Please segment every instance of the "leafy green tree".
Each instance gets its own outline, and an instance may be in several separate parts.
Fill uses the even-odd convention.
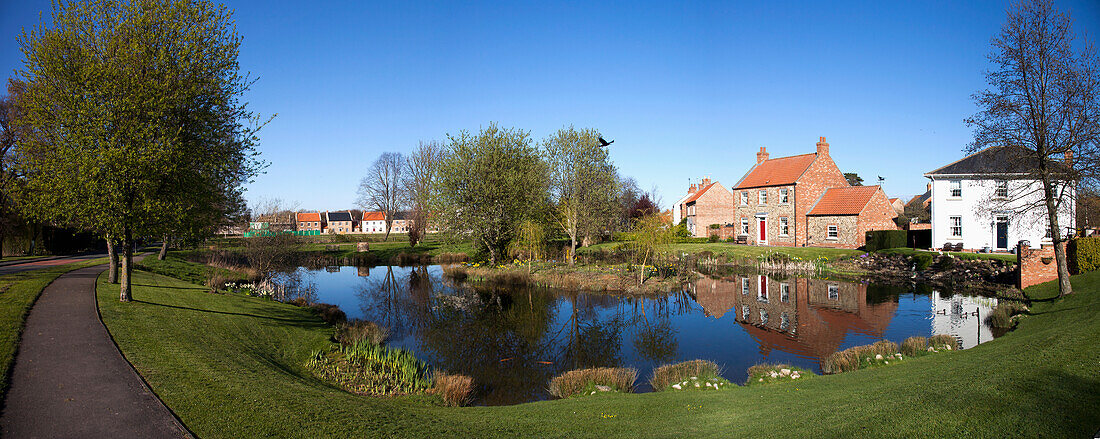
[[[529,133],[515,128],[503,129],[493,123],[475,135],[465,131],[449,137],[449,146],[446,157],[440,165],[438,187],[436,194],[437,209],[442,223],[450,232],[471,236],[479,248],[487,253],[491,262],[495,264],[501,260],[514,236],[518,225],[525,220],[543,220],[548,202],[547,172],[538,150],[532,145]]]
[[[237,197],[240,186],[263,168],[254,149],[259,122],[239,99],[252,82],[240,73],[237,59],[241,40],[234,27],[230,11],[210,1],[167,2],[152,0],[60,2],[55,5],[52,26],[43,25],[18,38],[25,59],[20,75],[27,85],[19,101],[19,125],[25,128],[20,144],[21,170],[26,177],[29,214],[39,218],[98,232],[117,239],[122,251],[120,301],[130,301],[130,275],[135,237],[164,236],[184,222],[212,217],[198,214]]]
[[[514,257],[521,258],[527,262],[528,274],[531,272],[531,261],[543,258],[545,249],[547,244],[545,231],[541,223],[531,220],[525,220],[518,225],[516,236],[510,244],[511,253]]]
[[[616,172],[611,162],[606,148],[600,146],[598,132],[592,129],[577,130],[571,126],[559,130],[543,142],[543,151],[549,170],[551,198],[554,204],[555,222],[570,239],[568,262],[573,266],[579,237],[593,237],[609,231],[618,213],[619,205]]]
[[[856,173],[843,173],[844,176],[850,186],[862,186],[864,181],[865,180]]]
[[[635,220],[632,231],[628,235],[634,246],[635,261],[640,264],[638,281],[640,286],[646,281],[648,272],[647,264],[652,262],[666,250],[667,246],[673,242],[675,233],[667,213],[658,213],[641,217]]]
[[[16,223],[15,189],[17,181],[14,163],[16,158],[17,129],[15,125],[16,109],[12,101],[18,98],[21,88],[21,83],[15,80],[9,80],[8,87],[8,95],[0,98],[0,259],[3,259],[3,250],[5,239]]]

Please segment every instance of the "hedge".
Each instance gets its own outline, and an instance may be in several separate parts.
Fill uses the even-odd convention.
[[[871,252],[883,249],[907,247],[907,231],[903,230],[874,230],[866,232],[865,250]]]
[[[1067,245],[1067,255],[1069,268],[1072,274],[1077,274],[1092,271],[1100,270],[1100,237],[1095,236],[1093,237],[1080,237],[1069,241]]]

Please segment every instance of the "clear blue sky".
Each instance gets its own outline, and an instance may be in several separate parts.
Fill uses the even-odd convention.
[[[983,87],[989,43],[1004,21],[1007,2],[770,2],[564,3],[231,1],[244,40],[240,62],[260,79],[247,98],[256,112],[279,115],[263,132],[262,156],[273,164],[247,191],[248,198],[275,197],[313,209],[353,208],[358,180],[382,151],[409,152],[419,140],[440,139],[464,129],[474,131],[491,122],[527,129],[538,140],[564,125],[597,128],[614,141],[612,157],[622,173],[636,178],[644,189],[656,185],[667,207],[685,192],[689,180],[708,176],[730,187],[753,165],[758,147],[766,146],[773,157],[812,152],[818,136],[827,136],[835,160],[844,172],[857,172],[870,182],[882,175],[888,195],[907,197],[924,191],[923,173],[959,158],[972,133],[962,121],[976,109],[969,95]],[[49,18],[49,0],[0,0],[0,66],[8,76],[22,62],[15,38],[21,28]],[[1094,0],[1062,0],[1057,4],[1076,18],[1075,30],[1095,41],[1100,31],[1100,4]]]

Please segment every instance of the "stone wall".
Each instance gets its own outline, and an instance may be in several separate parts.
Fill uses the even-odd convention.
[[[1048,244],[1043,244],[1040,249],[1032,249],[1022,245],[1017,245],[1018,288],[1022,289],[1029,286],[1058,279],[1057,267],[1053,246]],[[1062,243],[1063,249],[1066,243]]]
[[[812,246],[846,248],[856,248],[863,244],[864,237],[859,226],[858,217],[853,215],[845,216],[808,216],[808,233],[806,245]],[[837,225],[838,231],[838,237],[834,240],[827,239],[827,225]]]
[[[736,207],[735,217],[732,222],[736,225],[736,233],[740,234],[741,219],[747,219],[749,223],[748,244],[759,244],[759,223],[756,214],[763,213],[767,215],[766,232],[769,245],[795,246],[798,230],[794,207],[795,193],[795,185],[770,187],[737,190],[733,193]],[[780,217],[788,217],[789,231],[788,236],[780,236]],[[740,203],[741,192],[748,192],[749,202],[743,207]],[[762,190],[767,192],[767,203],[763,205],[759,204],[759,194]],[[788,189],[788,203],[781,203],[781,189]]]

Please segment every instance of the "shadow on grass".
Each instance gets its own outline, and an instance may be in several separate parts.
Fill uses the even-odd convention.
[[[196,290],[205,291],[208,289],[204,287],[182,287],[176,286],[158,285],[144,284],[134,283],[130,286],[135,287],[160,288],[161,289],[186,290]]]
[[[306,328],[322,327],[328,325],[319,319],[306,317],[289,317],[269,316],[234,312],[195,308],[147,301],[134,299],[133,302],[138,303],[169,308],[207,313],[255,318],[260,319],[287,323],[296,326]]]

